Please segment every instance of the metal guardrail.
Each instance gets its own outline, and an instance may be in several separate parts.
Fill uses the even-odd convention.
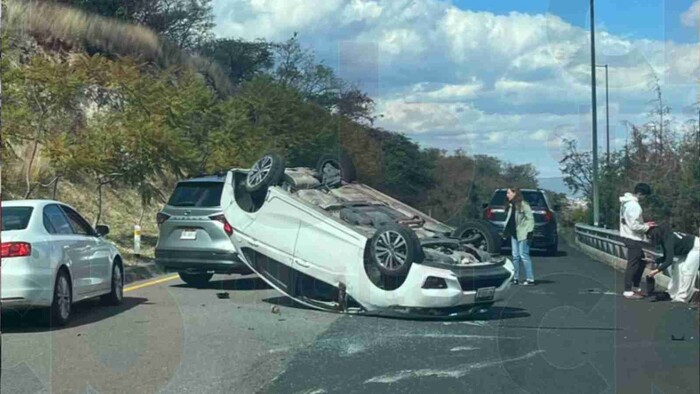
[[[575,226],[575,233],[576,241],[602,252],[608,255],[625,261],[627,257],[627,248],[624,243],[623,238],[620,236],[618,231],[591,226],[577,223]],[[661,256],[651,244],[646,243],[642,250],[650,257],[657,258]],[[700,288],[700,275],[697,276],[695,287],[696,289]]]

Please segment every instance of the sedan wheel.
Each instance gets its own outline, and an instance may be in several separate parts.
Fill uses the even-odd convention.
[[[114,262],[113,267],[111,281],[111,292],[108,294],[103,296],[102,299],[103,303],[110,305],[118,305],[122,303],[123,297],[123,289],[124,285],[123,276],[123,270],[120,264]]]
[[[64,326],[69,320],[71,315],[72,301],[72,294],[69,277],[66,271],[62,270],[58,272],[54,288],[54,292],[53,301],[46,317],[48,326]]]

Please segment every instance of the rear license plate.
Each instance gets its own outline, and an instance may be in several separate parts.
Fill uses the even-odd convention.
[[[489,287],[485,288],[481,288],[477,290],[476,299],[476,301],[487,301],[492,300],[494,299],[495,291],[496,287]]]
[[[194,240],[196,239],[197,231],[195,230],[183,230],[180,237],[181,240]]]

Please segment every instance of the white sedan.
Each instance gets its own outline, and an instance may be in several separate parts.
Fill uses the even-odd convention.
[[[344,155],[327,155],[321,158],[316,168],[285,168],[283,160],[275,154],[267,154],[250,169],[234,169],[228,172],[221,203],[227,220],[233,227],[231,240],[244,263],[275,289],[307,306],[330,311],[398,316],[450,316],[463,315],[491,305],[501,298],[510,285],[513,274],[513,264],[505,257],[495,256],[473,245],[487,245],[494,250],[498,248],[487,224],[476,220],[459,229],[452,228],[368,186],[354,182],[355,172],[351,161]]]
[[[101,295],[104,302],[113,305],[121,303],[123,295],[123,262],[115,245],[103,238],[109,231],[108,226],[97,226],[96,230],[77,212],[69,206],[56,201],[32,200],[2,201],[2,256],[0,293],[3,310],[36,307],[48,307],[47,323],[51,325],[65,325],[70,319],[72,303]]]

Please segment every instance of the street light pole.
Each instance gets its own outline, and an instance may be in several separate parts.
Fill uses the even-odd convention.
[[[606,158],[606,162],[609,167],[610,161],[610,147],[609,112],[609,102],[608,69],[608,64],[603,65],[597,65],[596,67],[605,67],[605,84],[606,106],[606,154],[607,154]]]
[[[595,45],[595,28],[594,5],[594,0],[590,0],[590,8],[591,62],[591,72],[592,110],[592,127],[593,169],[593,194],[594,226],[599,226],[599,192],[598,177],[597,126],[597,108],[596,85],[596,68]]]

